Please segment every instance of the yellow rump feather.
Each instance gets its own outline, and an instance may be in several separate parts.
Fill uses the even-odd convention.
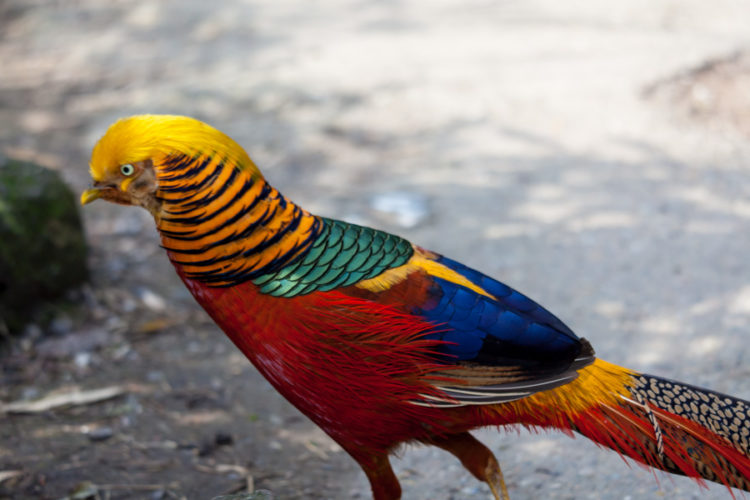
[[[494,297],[478,286],[460,274],[444,265],[432,259],[421,250],[417,249],[414,254],[407,263],[401,266],[390,269],[373,278],[361,281],[355,286],[375,292],[380,292],[388,289],[404,280],[410,274],[418,270],[422,270],[430,275],[459,285],[469,289],[479,294],[492,298]]]
[[[591,408],[608,404],[616,405],[620,398],[630,396],[629,386],[633,384],[632,377],[637,374],[630,370],[607,362],[597,358],[592,364],[585,367],[580,370],[576,379],[564,385],[550,390],[537,393],[525,398],[498,407],[498,411],[508,411],[512,408],[517,414],[542,413],[552,408],[571,417]]]

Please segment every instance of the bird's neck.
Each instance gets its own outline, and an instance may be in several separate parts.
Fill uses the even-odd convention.
[[[161,205],[161,210],[156,220],[163,246],[168,252],[169,258],[185,278],[198,281],[208,286],[232,286],[278,270],[292,262],[307,249],[320,230],[320,221],[287,199],[262,178],[227,162],[217,155],[192,158],[176,158],[157,170],[158,188],[156,196]]]

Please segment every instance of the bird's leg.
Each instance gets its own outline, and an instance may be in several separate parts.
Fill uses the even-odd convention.
[[[359,464],[367,476],[371,486],[374,500],[399,500],[401,497],[401,488],[398,480],[392,469],[387,453],[378,454],[368,453],[363,453],[358,450],[347,450],[350,454]]]
[[[509,496],[498,461],[488,448],[467,432],[436,438],[425,442],[439,447],[451,453],[459,459],[464,467],[478,479],[488,484],[496,500],[510,500]]]

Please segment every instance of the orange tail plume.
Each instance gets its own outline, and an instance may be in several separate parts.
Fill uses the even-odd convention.
[[[634,374],[625,388],[629,394],[619,394],[617,399],[603,403],[573,416],[571,423],[574,430],[598,443],[649,466],[673,473],[685,475],[700,481],[704,479],[723,484],[729,487],[750,491],[750,403],[728,396],[682,383],[643,374]]]

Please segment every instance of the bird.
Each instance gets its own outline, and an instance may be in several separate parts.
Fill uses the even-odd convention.
[[[90,163],[92,186],[81,194],[82,205],[101,199],[119,204],[141,206],[151,213],[170,262],[195,299],[273,387],[331,437],[357,462],[369,480],[374,500],[401,499],[401,487],[388,458],[405,444],[433,445],[454,455],[474,477],[487,483],[495,500],[510,498],[497,457],[470,432],[480,427],[521,427],[577,433],[645,466],[723,485],[750,492],[750,402],[691,385],[621,367],[598,358],[591,344],[541,305],[507,285],[461,263],[388,232],[314,214],[304,210],[269,184],[243,148],[223,132],[194,118],[172,115],[135,115],[115,121],[93,147]]]

